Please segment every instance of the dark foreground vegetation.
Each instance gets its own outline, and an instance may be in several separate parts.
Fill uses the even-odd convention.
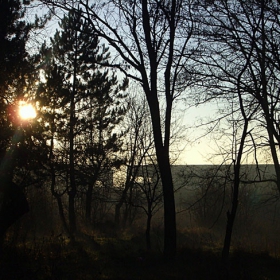
[[[180,246],[176,257],[171,260],[164,259],[161,252],[155,249],[149,252],[145,251],[145,236],[140,234],[132,234],[127,232],[118,237],[105,237],[99,236],[94,239],[87,235],[81,235],[73,245],[67,238],[60,236],[49,236],[37,240],[25,241],[24,243],[7,238],[1,258],[1,279],[121,279],[226,279],[279,279],[280,273],[280,263],[279,256],[273,256],[268,252],[251,252],[240,249],[233,249],[230,256],[230,263],[227,271],[221,267],[221,248],[210,247],[206,245],[202,248],[190,248],[193,246]],[[186,236],[181,235],[180,239],[187,241]]]

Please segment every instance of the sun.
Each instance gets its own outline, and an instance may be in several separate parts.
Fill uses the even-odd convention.
[[[36,117],[36,111],[33,105],[23,102],[21,102],[19,106],[19,115],[21,119],[25,120],[32,119]]]

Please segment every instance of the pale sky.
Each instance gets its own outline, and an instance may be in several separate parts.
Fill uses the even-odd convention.
[[[215,163],[218,164],[222,162],[222,158],[219,159],[212,156],[218,149],[217,145],[215,141],[211,141],[211,136],[207,135],[201,138],[199,137],[205,133],[205,128],[197,127],[197,124],[200,123],[199,119],[209,120],[215,116],[217,109],[217,105],[213,104],[202,105],[198,107],[184,108],[183,102],[180,108],[184,115],[183,117],[184,119],[183,123],[188,128],[184,130],[185,136],[184,140],[180,140],[185,148],[183,152],[181,152],[177,162],[175,163],[182,164],[211,164]],[[42,43],[45,38],[52,36],[58,26],[58,18],[49,23],[47,29],[42,31],[42,33],[34,37],[37,41]],[[29,16],[31,19],[34,14],[34,10],[29,10]],[[41,12],[37,10],[36,13],[39,15],[44,13],[45,11],[41,9]],[[34,47],[34,40],[30,45]]]

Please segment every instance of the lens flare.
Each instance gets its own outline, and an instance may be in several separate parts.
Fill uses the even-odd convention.
[[[21,119],[25,120],[32,119],[36,117],[36,111],[33,105],[26,103],[22,103],[21,105],[20,103],[19,110],[19,115]]]

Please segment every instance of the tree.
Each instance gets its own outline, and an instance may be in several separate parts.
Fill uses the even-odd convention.
[[[63,109],[68,105],[68,92],[64,85],[64,73],[53,57],[52,49],[43,44],[40,51],[40,57],[39,64],[44,66],[43,71],[39,75],[43,75],[45,81],[40,83],[36,95],[36,102],[40,104],[38,112],[38,117],[41,128],[41,139],[40,144],[41,150],[45,150],[47,156],[40,160],[42,163],[41,174],[38,176],[49,176],[51,193],[55,198],[57,202],[59,214],[62,222],[63,228],[68,235],[72,237],[66,217],[62,198],[67,191],[68,174],[65,170],[67,165],[65,158],[64,151],[57,147],[57,143],[63,143],[64,139],[67,134],[66,125],[67,116],[65,111]]]
[[[89,25],[84,22],[80,15],[72,11],[63,18],[60,24],[61,30],[56,32],[52,39],[50,48],[42,47],[42,55],[45,79],[41,84],[38,93],[38,100],[45,111],[42,119],[46,122],[47,136],[50,143],[50,168],[52,179],[52,191],[58,202],[61,216],[64,221],[61,201],[61,197],[65,192],[54,191],[55,178],[57,171],[63,170],[68,198],[68,218],[69,224],[67,228],[73,237],[76,230],[76,216],[75,201],[79,186],[87,185],[86,198],[86,218],[90,221],[91,213],[92,191],[101,171],[110,164],[113,165],[113,153],[117,153],[121,142],[121,134],[117,136],[114,130],[118,125],[125,113],[125,107],[120,103],[125,96],[124,91],[127,85],[127,80],[119,84],[116,75],[109,75],[105,68],[97,65],[105,61],[109,56],[108,49],[100,45],[97,36],[89,36],[92,32]],[[57,148],[60,144],[64,148]]]
[[[265,132],[268,136],[268,143],[270,147],[277,177],[277,184],[279,184],[279,162],[276,147],[279,143],[279,135],[277,131],[277,122],[275,118],[279,109],[279,90],[276,85],[279,80],[279,70],[277,64],[279,37],[279,32],[276,27],[279,21],[279,5],[274,1],[216,1],[212,2],[202,1],[198,6],[197,10],[200,15],[198,20],[201,27],[198,33],[204,52],[196,55],[196,68],[203,81],[200,86],[207,89],[207,95],[220,100],[226,100],[225,104],[229,104],[229,99],[234,106],[230,113],[239,112],[241,117],[233,121],[241,123],[242,132],[234,140],[236,152],[232,160],[234,171],[232,208],[228,213],[228,220],[223,252],[223,258],[227,263],[232,229],[238,204],[238,197],[242,159],[245,153],[245,147],[249,147],[246,152],[253,155],[251,161],[258,161],[257,148],[268,144],[263,142]],[[246,143],[248,135],[250,140],[250,146]],[[229,112],[224,109],[225,115]]]
[[[20,120],[18,116],[18,102],[27,94],[27,90],[32,82],[33,67],[26,49],[27,40],[33,25],[29,24],[24,20],[25,10],[25,5],[18,1],[11,1],[0,1],[0,128],[1,132],[0,139],[0,173],[1,181],[0,194],[1,198],[0,205],[1,211],[0,215],[1,223],[0,243],[1,250],[4,236],[6,231],[20,216],[28,211],[28,205],[21,188],[13,182],[15,170],[19,163],[26,163],[29,158],[20,158],[20,153],[26,154],[25,145],[26,143],[23,138],[24,129],[20,127]]]
[[[82,123],[81,128],[83,132],[79,135],[80,141],[79,147],[81,154],[78,160],[83,164],[79,172],[86,185],[86,200],[85,211],[86,219],[91,223],[93,192],[99,180],[108,173],[108,178],[113,168],[118,168],[122,162],[121,149],[122,145],[123,131],[120,126],[126,111],[126,106],[124,101],[126,97],[125,91],[127,83],[119,84],[116,76],[110,76],[107,70],[102,73],[98,71],[92,76],[88,86],[88,98],[84,100],[84,117],[81,118]],[[106,55],[107,50],[104,49],[104,58]]]
[[[162,192],[159,188],[160,176],[157,163],[153,160],[153,156],[148,154],[145,157],[138,173],[138,179],[135,183],[135,187],[140,189],[140,197],[137,201],[133,203],[133,206],[141,208],[145,213],[147,217],[146,224],[146,229],[145,233],[146,237],[146,244],[148,251],[152,248],[150,232],[151,232],[152,217],[159,211],[162,206],[162,199],[163,197]]]
[[[0,23],[0,44],[1,48],[0,57],[0,106],[1,110],[0,120],[1,133],[0,140],[0,158],[2,159],[14,133],[19,123],[17,117],[17,98],[22,98],[26,92],[25,89],[28,85],[27,78],[31,73],[32,69],[26,49],[27,39],[32,26],[28,24],[23,20],[25,9],[21,2],[22,1],[1,1],[0,4],[1,9],[0,14],[1,18]]]
[[[68,196],[69,230],[71,234],[75,233],[76,229],[75,196],[77,192],[75,162],[75,142],[77,122],[76,115],[76,105],[78,97],[78,94],[84,94],[85,88],[82,82],[82,75],[89,70],[88,65],[92,61],[92,57],[86,54],[87,50],[96,48],[97,38],[93,36],[92,40],[85,40],[80,34],[78,30],[82,24],[81,20],[77,14],[69,13],[69,15],[64,17],[60,24],[62,31],[57,31],[54,37],[51,41],[52,45],[52,49],[53,59],[52,63],[56,64],[57,73],[53,72],[60,85],[60,93],[63,97],[63,102],[60,108],[66,108],[63,122],[62,123],[65,135],[69,141],[67,145],[69,156],[65,162],[69,168],[69,186],[67,189]]]
[[[242,117],[241,122],[241,134],[239,139],[237,132],[238,128],[236,124],[241,121],[239,120],[232,119],[232,122],[235,127],[233,128],[234,134],[233,133],[234,150],[232,155],[233,161],[233,180],[231,209],[227,213],[227,219],[226,232],[224,241],[224,245],[222,253],[222,259],[225,265],[228,263],[230,247],[231,243],[231,238],[236,215],[239,202],[239,190],[241,178],[241,168],[243,156],[245,153],[247,137],[251,136],[250,135],[249,126],[250,122],[258,109],[258,107],[249,107],[245,108],[243,103],[242,96],[242,92],[240,89],[239,83],[243,73],[246,69],[249,63],[245,63],[245,65],[243,69],[238,76],[237,82],[237,93],[239,101],[240,111]]]
[[[129,208],[127,207],[131,207],[132,203],[129,198],[129,194],[134,186],[136,178],[143,162],[144,157],[147,155],[148,151],[153,148],[153,142],[151,138],[150,129],[146,126],[149,121],[148,110],[146,101],[142,98],[139,98],[135,93],[135,96],[131,96],[128,100],[127,113],[126,117],[124,120],[124,125],[127,132],[123,146],[123,150],[126,160],[124,163],[125,169],[123,177],[125,178],[123,185],[120,189],[120,198],[115,207],[115,223],[119,226],[121,225],[125,227],[127,220]],[[126,202],[126,208],[123,217],[121,217],[121,209]]]
[[[204,77],[205,84],[209,85],[208,89],[216,96],[221,96],[225,94],[231,95],[231,84],[236,86],[239,78],[239,87],[242,94],[241,98],[244,106],[258,107],[258,124],[255,118],[254,126],[262,127],[262,137],[258,139],[254,146],[257,147],[258,142],[262,148],[269,145],[277,176],[277,183],[280,178],[279,162],[277,148],[279,144],[278,116],[279,106],[279,91],[277,85],[279,78],[279,51],[277,46],[279,43],[279,32],[277,27],[279,23],[278,15],[279,5],[276,1],[262,1],[230,1],[226,3],[222,1],[217,1],[213,4],[203,5],[200,6],[202,25],[201,39],[204,38],[207,43],[204,47],[207,54],[207,59],[201,56],[197,61],[198,69],[203,65],[208,69],[207,73]],[[264,133],[268,135],[267,140],[265,140]],[[256,142],[258,137],[254,137]]]
[[[191,11],[192,7],[190,2],[182,0],[162,1],[129,1],[125,0],[119,1],[110,0],[92,4],[86,1],[79,1],[80,5],[83,9],[83,15],[97,35],[106,40],[116,53],[116,60],[112,60],[108,65],[120,69],[126,76],[135,80],[142,86],[149,106],[158,163],[163,187],[164,201],[164,252],[166,256],[176,255],[176,217],[172,177],[169,158],[170,134],[170,127],[174,102],[185,88],[180,87],[177,82],[182,70],[188,62],[189,57],[196,46],[194,41],[188,50],[188,46],[193,30],[192,16]],[[60,1],[43,1],[65,9],[71,8],[66,4],[61,6]]]
[[[128,223],[131,225],[139,209],[143,210],[147,216],[146,229],[146,239],[147,249],[150,250],[151,246],[150,234],[152,217],[162,206],[162,191],[159,190],[160,186],[160,176],[155,157],[154,143],[152,135],[152,128],[150,124],[148,106],[144,96],[140,98],[136,87],[135,91],[136,91],[135,95],[130,97],[129,100],[128,111],[124,123],[128,131],[126,135],[123,149],[126,160],[124,165],[125,169],[123,177],[126,177],[120,189],[120,198],[115,209],[115,221],[117,225],[121,224],[124,228]],[[123,216],[121,216],[121,209],[123,209]]]

